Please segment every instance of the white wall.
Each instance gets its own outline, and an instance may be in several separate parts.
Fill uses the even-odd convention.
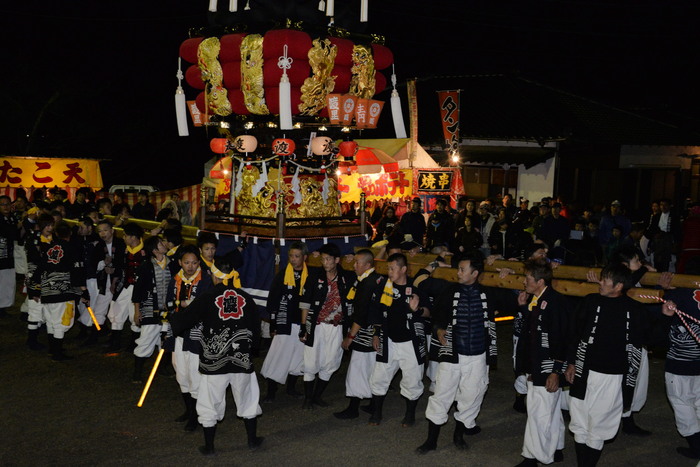
[[[519,197],[524,197],[530,200],[530,206],[539,201],[544,197],[553,195],[555,171],[555,156],[542,163],[538,164],[528,169],[522,164],[518,166],[518,179],[517,192],[515,200],[517,205]]]

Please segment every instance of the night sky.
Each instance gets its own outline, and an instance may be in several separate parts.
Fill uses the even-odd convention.
[[[0,9],[0,35],[3,45],[0,102],[2,106],[0,153],[4,155],[70,156],[110,159],[102,168],[106,186],[115,183],[149,184],[168,189],[201,181],[201,165],[211,156],[206,129],[190,129],[190,137],[178,138],[173,107],[179,44],[188,37],[188,28],[227,22],[227,15],[208,15],[208,0],[159,2],[125,0],[120,2],[82,1],[50,1],[6,2]],[[370,0],[369,24],[361,26],[349,18],[345,24],[384,35],[395,56],[396,70],[405,100],[405,79],[470,74],[506,73],[514,74],[593,99],[683,125],[694,124],[700,116],[700,95],[697,84],[698,33],[696,24],[700,9],[698,2],[624,1],[538,1],[480,2],[449,0],[422,2]],[[393,132],[378,131],[368,137],[391,137]],[[439,127],[438,120],[422,119],[420,124]],[[296,3],[308,9],[319,2],[311,0]],[[226,11],[229,1],[219,0],[219,8]],[[194,99],[196,92],[186,87],[188,99]],[[434,106],[437,116],[437,103],[419,102],[421,106]],[[376,97],[388,101],[388,91]],[[382,118],[390,121],[388,109]],[[252,7],[266,3],[251,1]]]

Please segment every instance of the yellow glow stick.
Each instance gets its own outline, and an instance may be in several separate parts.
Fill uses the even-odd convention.
[[[88,310],[92,320],[98,332],[99,331],[102,329],[98,323],[94,314],[93,310],[88,305],[87,310]]]
[[[156,372],[158,368],[159,364],[164,353],[164,349],[161,348],[159,351],[151,372],[145,386],[141,396],[137,404],[137,407],[142,407],[144,401]]]

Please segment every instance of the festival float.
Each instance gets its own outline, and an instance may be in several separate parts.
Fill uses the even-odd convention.
[[[392,53],[385,37],[367,29],[368,1],[336,3],[332,0],[320,1],[276,2],[272,1],[226,2],[210,0],[209,26],[192,29],[179,48],[178,86],[175,97],[179,135],[188,136],[190,125],[205,127],[210,138],[210,150],[218,156],[205,179],[201,201],[200,228],[235,235],[244,231],[258,237],[279,239],[339,236],[366,236],[364,194],[360,200],[359,219],[341,217],[338,175],[352,173],[393,174],[399,171],[397,162],[380,149],[359,145],[354,139],[355,134],[375,128],[386,104],[375,97],[392,84],[390,107],[397,136],[405,137]],[[220,209],[206,211],[207,201],[216,201]]]

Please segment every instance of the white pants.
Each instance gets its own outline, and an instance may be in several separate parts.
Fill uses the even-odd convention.
[[[622,394],[622,381],[623,375],[612,375],[589,371],[585,396],[583,400],[574,397],[570,397],[570,413],[571,419],[569,428],[574,435],[576,443],[584,444],[596,450],[602,450],[605,441],[614,438],[620,426],[623,405]]]
[[[453,402],[457,400],[457,410],[454,415],[456,420],[463,423],[468,428],[473,428],[486,392],[488,387],[489,379],[485,353],[479,355],[471,356],[459,355],[459,363],[440,362],[438,368],[434,395],[430,396],[426,410],[426,417],[438,426],[448,422],[448,414]]]
[[[32,299],[28,299],[27,305],[28,307],[28,314],[27,321],[29,330],[33,330],[38,329],[41,324],[45,322],[42,304]]]
[[[305,344],[300,341],[298,337],[300,326],[299,324],[291,324],[291,331],[289,335],[277,334],[273,337],[269,350],[262,366],[261,373],[264,378],[268,378],[281,384],[285,383],[288,375],[294,375],[296,376],[304,374],[304,352]]]
[[[520,375],[516,376],[514,383],[514,388],[517,394],[523,395],[527,394],[528,387],[526,375]],[[512,358],[513,362],[513,366],[515,369],[516,351],[519,340],[519,336],[513,336],[513,354]]]
[[[200,394],[198,398],[196,407],[199,422],[204,427],[211,427],[216,425],[218,421],[222,420],[225,414],[226,402],[226,390],[230,385],[236,409],[237,416],[246,419],[255,418],[263,413],[258,403],[260,393],[256,375],[253,371],[252,373],[231,373],[219,375],[202,375]]]
[[[334,326],[330,324],[323,323],[315,325],[314,342],[312,347],[304,345],[304,381],[314,381],[316,374],[324,381],[330,380],[331,376],[340,366],[342,358],[343,350],[341,346],[343,338],[342,331],[342,326]]]
[[[352,350],[351,357],[346,376],[346,397],[355,397],[363,399],[372,398],[372,393],[370,385],[370,380],[376,361],[376,352],[363,352]]]
[[[418,364],[412,341],[397,343],[388,338],[388,344],[386,350],[388,359],[388,363],[376,362],[370,380],[370,385],[373,395],[382,396],[386,395],[391,381],[398,370],[401,369],[402,373],[402,378],[400,383],[401,395],[410,400],[417,400],[422,395],[424,387],[422,382],[423,372],[423,363]]]
[[[183,350],[183,337],[176,337],[175,346],[172,356],[172,361],[176,375],[176,379],[180,387],[181,393],[190,393],[193,398],[197,399],[198,395],[201,378],[199,371],[199,356],[188,351]]]
[[[136,340],[136,346],[134,350],[134,354],[136,357],[147,358],[151,356],[156,348],[160,347],[161,338],[160,338],[162,326],[161,324],[151,324],[140,326],[141,331],[139,336]]]
[[[638,376],[636,385],[634,389],[633,398],[631,406],[631,410],[623,413],[622,417],[627,417],[631,416],[632,412],[639,412],[645,404],[647,399],[649,375],[649,363],[648,352],[646,348],[642,347],[642,352]]]
[[[668,399],[673,409],[678,432],[684,437],[700,432],[700,375],[677,375],[666,372],[665,376],[666,390]]]
[[[134,316],[135,310],[132,298],[134,286],[130,286],[122,290],[117,299],[111,302],[111,306],[109,307],[108,318],[109,319],[113,330],[122,330],[127,319],[131,322],[131,330],[134,332],[139,332],[139,327],[134,325]]]
[[[531,459],[535,459],[544,464],[552,464],[555,450],[564,448],[565,440],[565,426],[560,407],[561,388],[554,392],[548,392],[544,386],[535,386],[530,380],[528,384],[527,403],[527,418],[522,452],[522,456]]]
[[[568,387],[560,389],[562,392],[560,398],[560,406],[561,410],[564,410],[569,411],[570,409],[570,401],[571,397],[570,394],[569,387]]]
[[[14,242],[14,251],[13,253],[15,266],[15,270],[16,274],[23,275],[27,275],[27,262],[26,251],[24,246],[20,246],[17,242]]]
[[[0,269],[0,308],[6,308],[14,305],[16,288],[16,283],[15,268],[9,269]]]
[[[67,302],[42,304],[42,310],[47,329],[47,333],[58,339],[63,339],[65,333],[72,327],[74,320],[74,313],[75,301],[69,301]]]
[[[101,327],[105,322],[112,299],[112,294],[108,287],[106,290],[104,295],[100,295],[96,279],[88,279],[86,282],[86,286],[90,296],[90,305],[97,321]],[[81,304],[79,322],[89,327],[93,326],[93,322],[86,307]]]
[[[428,359],[427,366],[425,373],[430,381],[429,391],[434,392],[436,377],[438,369],[439,362]],[[430,336],[427,336],[426,341],[426,346],[429,354],[430,354],[431,340]]]

